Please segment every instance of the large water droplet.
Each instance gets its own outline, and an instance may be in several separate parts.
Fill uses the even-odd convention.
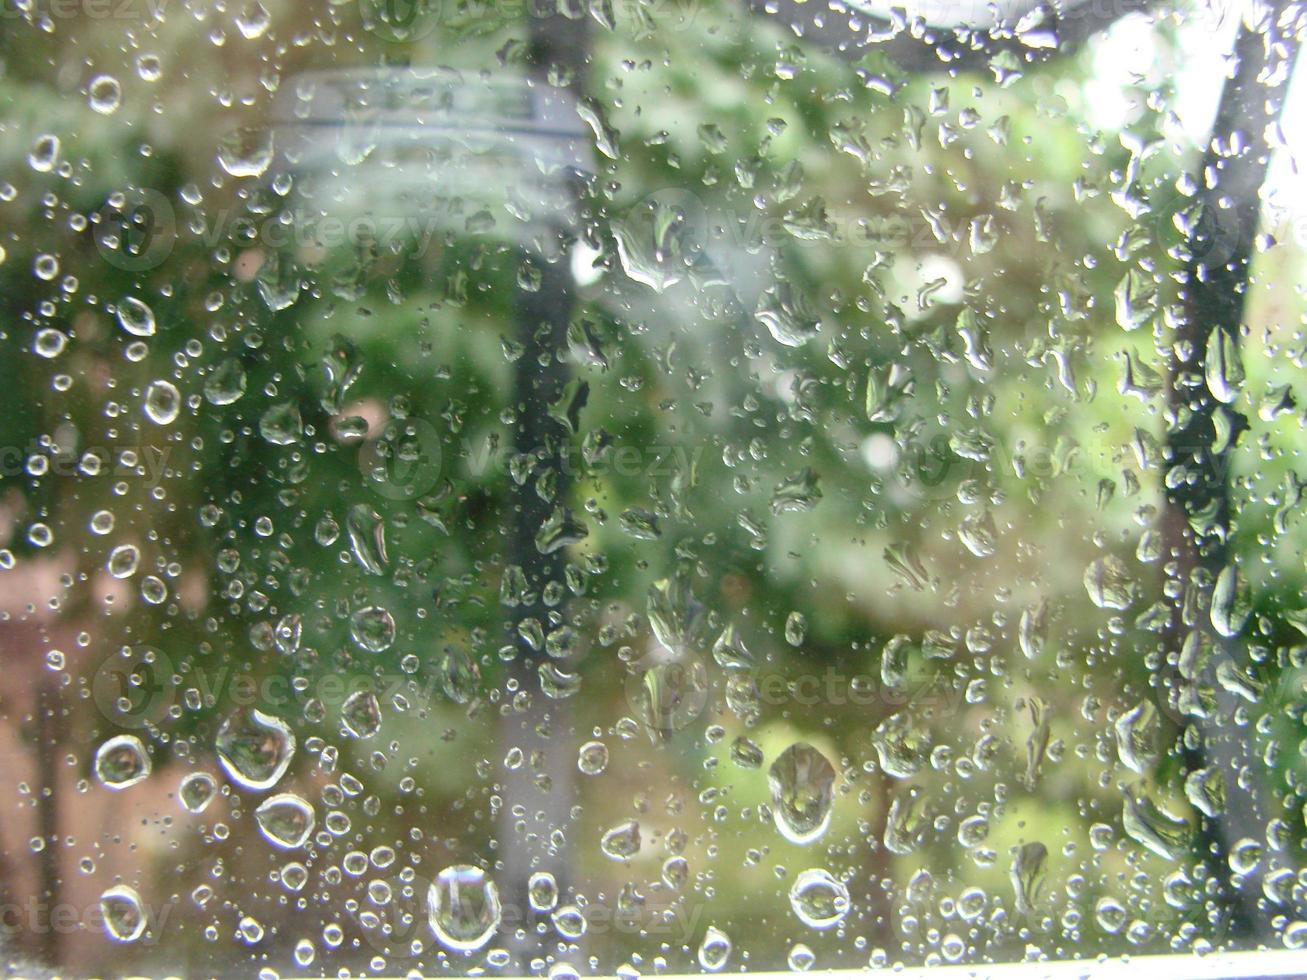
[[[257,127],[245,127],[232,132],[219,143],[217,151],[218,162],[229,175],[240,178],[261,176],[265,173],[273,158],[273,138],[271,130]]]
[[[136,337],[152,337],[156,331],[156,319],[153,311],[145,302],[133,297],[125,297],[116,305],[116,317],[119,324],[124,331]]]
[[[350,618],[350,636],[361,649],[373,653],[380,653],[390,648],[396,638],[396,626],[392,614],[384,607],[370,606],[359,609]]]
[[[89,106],[96,112],[105,115],[115,113],[121,104],[122,94],[121,85],[117,79],[112,76],[103,74],[95,77],[89,82],[87,90]]]
[[[828,827],[832,811],[835,770],[822,753],[807,743],[798,742],[792,745],[777,758],[769,770],[769,781],[776,827],[786,839],[798,844],[807,844],[819,838]]]
[[[497,887],[482,869],[468,865],[454,865],[441,871],[428,890],[429,922],[433,933],[441,944],[452,951],[469,952],[482,948],[494,934],[499,924],[502,912]]]
[[[379,733],[382,723],[381,709],[376,695],[370,691],[357,691],[346,699],[341,708],[341,719],[346,732],[353,737],[362,739],[371,737]]]
[[[151,773],[151,761],[140,739],[134,735],[118,735],[104,742],[97,751],[94,762],[94,771],[100,782],[108,788],[115,790],[125,789],[146,779]]]
[[[1240,633],[1251,614],[1252,604],[1249,591],[1243,578],[1234,565],[1226,565],[1219,573],[1213,588],[1210,610],[1210,617],[1213,628],[1223,637],[1234,637]]]
[[[881,767],[887,774],[900,779],[910,778],[921,770],[927,761],[930,750],[929,734],[924,727],[917,724],[909,711],[903,710],[885,719],[873,732],[873,743],[877,751]]]
[[[29,153],[28,160],[30,166],[38,172],[45,173],[52,171],[58,160],[61,145],[58,137],[51,134],[45,134],[38,137]]]
[[[1010,879],[1014,890],[1017,911],[1022,914],[1032,913],[1044,875],[1047,856],[1047,848],[1042,842],[1028,842],[1016,849],[1010,872]]]
[[[606,831],[601,840],[601,848],[604,854],[614,860],[626,860],[636,855],[640,851],[641,839],[640,827],[637,821],[628,820]]]
[[[844,919],[850,908],[849,894],[845,885],[824,869],[808,869],[798,875],[789,893],[791,907],[798,918],[807,926],[821,930],[832,928]]]
[[[349,509],[346,521],[346,527],[355,559],[364,570],[373,575],[382,575],[388,562],[384,522],[379,514],[367,504],[356,504]]]
[[[728,935],[714,926],[709,926],[698,950],[698,961],[703,969],[710,972],[716,972],[722,970],[728,963],[732,950],[732,943]]]
[[[182,806],[189,812],[196,814],[203,812],[211,802],[215,794],[216,782],[212,776],[207,773],[198,772],[189,774],[183,778],[179,786],[178,794]]]
[[[315,826],[316,820],[314,807],[298,795],[291,793],[282,793],[266,799],[255,811],[256,821],[265,838],[276,847],[283,849],[292,849],[300,847],[307,841]]]
[[[236,26],[244,38],[252,40],[262,36],[270,25],[271,17],[269,10],[257,0],[252,0],[242,7],[235,17]]]
[[[275,445],[290,445],[299,441],[302,436],[303,428],[302,419],[298,405],[293,401],[288,400],[270,406],[259,419],[259,432],[265,440]]]
[[[1140,702],[1117,719],[1115,729],[1118,752],[1121,762],[1136,772],[1146,775],[1157,761],[1160,721],[1158,713],[1151,701]]]
[[[182,401],[180,393],[175,385],[165,380],[155,380],[149,384],[145,392],[144,407],[146,416],[154,423],[160,425],[167,425],[175,421],[181,411]]]
[[[260,791],[269,789],[279,781],[288,767],[295,751],[296,741],[290,729],[280,718],[254,709],[239,709],[222,723],[214,741],[220,763],[233,781],[245,789]]]
[[[106,565],[106,569],[114,578],[121,579],[130,578],[137,570],[140,556],[139,549],[134,545],[119,545],[111,550]]]
[[[147,925],[147,917],[143,901],[135,889],[127,885],[116,885],[103,892],[100,898],[100,907],[105,932],[112,940],[125,943],[137,941],[145,933]]]
[[[1126,788],[1123,795],[1123,825],[1126,832],[1131,838],[1159,856],[1171,861],[1181,861],[1188,852],[1191,839],[1191,828],[1184,820],[1163,810],[1150,798],[1136,788]]]
[[[1245,379],[1245,372],[1239,349],[1238,340],[1230,333],[1218,327],[1212,331],[1208,338],[1204,368],[1208,389],[1216,400],[1225,404],[1232,404],[1237,398]]]
[[[246,373],[238,358],[227,358],[220,362],[207,377],[204,386],[204,396],[209,403],[215,405],[225,405],[233,403],[242,397],[246,388]]]
[[[1119,610],[1127,609],[1134,602],[1136,587],[1124,562],[1114,555],[1106,555],[1092,562],[1085,571],[1084,584],[1090,598],[1098,607]]]
[[[528,882],[528,901],[533,911],[540,912],[550,912],[556,907],[559,899],[559,889],[556,879],[551,873],[544,871],[538,871],[531,875]]]

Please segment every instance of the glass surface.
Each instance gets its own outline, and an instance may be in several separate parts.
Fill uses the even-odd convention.
[[[1307,956],[1307,521],[1303,520],[1307,233],[1305,93],[1293,73],[1305,16],[1299,3],[853,6],[783,0],[6,0],[0,31],[0,944],[6,975],[363,976],[594,976],[958,965],[1275,950]]]

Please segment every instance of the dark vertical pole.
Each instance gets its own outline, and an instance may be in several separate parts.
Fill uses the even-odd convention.
[[[1208,617],[1185,612],[1187,591],[1208,589],[1230,557],[1231,512],[1228,467],[1233,437],[1220,442],[1216,418],[1224,411],[1236,434],[1248,425],[1244,417],[1216,400],[1206,381],[1209,340],[1219,330],[1237,348],[1261,203],[1259,196],[1269,164],[1268,130],[1278,123],[1298,47],[1296,12],[1283,0],[1267,6],[1264,22],[1254,29],[1242,24],[1236,40],[1234,73],[1225,82],[1211,136],[1201,163],[1196,201],[1202,216],[1187,235],[1186,274],[1182,286],[1182,318],[1175,339],[1179,359],[1169,384],[1170,429],[1167,440],[1168,466],[1180,480],[1168,480],[1163,530],[1175,595],[1169,645],[1175,651],[1193,629],[1211,633]],[[1220,727],[1199,722],[1183,744],[1184,771],[1216,766],[1226,779],[1226,813],[1202,820],[1198,843],[1213,879],[1223,883],[1221,923],[1236,938],[1268,940],[1270,913],[1258,911],[1260,880],[1249,874],[1240,888],[1230,887],[1230,845],[1243,836],[1260,837],[1273,814],[1266,811],[1267,793],[1257,784],[1259,764],[1248,732],[1232,722],[1233,697],[1218,689],[1217,713],[1227,720]],[[1214,635],[1219,656],[1235,653],[1234,643]],[[1242,786],[1238,773],[1243,766],[1252,767],[1253,779]],[[1195,530],[1190,518],[1201,516],[1202,531]]]
[[[520,913],[521,939],[510,922],[502,938],[524,976],[531,958],[544,955],[549,942],[535,934],[527,907],[527,882],[533,873],[546,870],[566,888],[574,859],[575,833],[570,816],[575,800],[576,760],[568,701],[549,699],[541,690],[538,669],[546,655],[534,649],[517,634],[517,624],[532,618],[548,633],[566,613],[563,586],[565,550],[544,554],[536,545],[537,534],[553,513],[568,503],[567,430],[549,411],[561,397],[568,379],[566,334],[575,299],[569,260],[567,220],[556,215],[543,254],[522,255],[542,274],[537,289],[516,288],[517,335],[522,352],[515,363],[513,393],[515,453],[533,455],[538,462],[523,484],[511,483],[512,518],[511,561],[523,570],[531,600],[515,609],[512,619],[516,655],[508,669],[507,703],[512,706],[516,692],[526,692],[528,707],[508,710],[501,725],[501,751],[517,746],[527,758],[520,768],[504,773],[499,832],[500,887],[504,902]],[[530,15],[531,84],[540,90],[580,99],[587,68],[586,20],[543,9],[537,0]],[[560,598],[554,606],[546,604],[544,592],[552,583]]]

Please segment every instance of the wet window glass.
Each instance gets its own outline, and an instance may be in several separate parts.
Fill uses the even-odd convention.
[[[1079,961],[1286,978],[1307,973],[1307,416],[1306,92],[1294,72],[1307,11],[1297,0],[867,3],[844,0],[4,0],[0,34],[0,952],[6,975],[613,977]]]

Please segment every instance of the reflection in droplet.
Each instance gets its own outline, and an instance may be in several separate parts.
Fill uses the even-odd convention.
[[[844,919],[850,908],[848,889],[825,869],[808,869],[798,875],[789,892],[790,905],[797,917],[807,926],[821,930],[832,928]]]
[[[307,841],[315,826],[316,818],[313,806],[294,793],[282,793],[266,799],[255,811],[256,821],[265,838],[277,848],[290,849],[301,847]]]
[[[143,901],[135,889],[127,885],[116,885],[103,892],[100,898],[100,908],[105,932],[113,940],[124,943],[134,942],[144,935],[147,925],[147,917]]]
[[[433,933],[441,944],[451,951],[470,952],[482,948],[495,933],[501,918],[501,907],[497,886],[481,869],[468,865],[454,865],[441,871],[428,890],[429,923]]]
[[[100,782],[109,789],[122,790],[141,782],[149,776],[152,768],[150,759],[140,739],[134,735],[118,735],[104,742],[97,751],[94,763],[94,771]]]
[[[257,710],[239,709],[222,723],[214,741],[220,763],[231,779],[243,788],[258,791],[269,789],[277,783],[288,768],[296,747],[296,739],[289,727],[280,718]]]
[[[775,760],[768,773],[775,825],[786,839],[798,844],[810,843],[820,837],[828,827],[832,811],[835,770],[818,749],[806,743],[799,742],[792,745]]]

